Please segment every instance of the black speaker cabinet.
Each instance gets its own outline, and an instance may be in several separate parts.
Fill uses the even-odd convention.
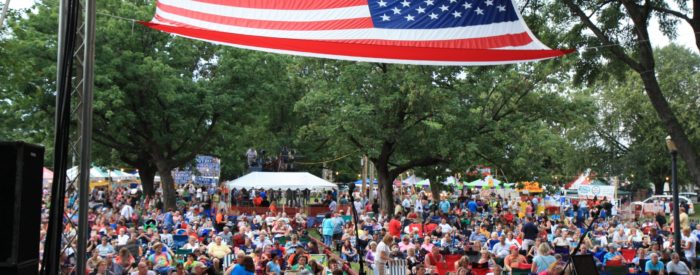
[[[0,227],[0,274],[38,274],[39,249],[39,234],[41,218],[41,207],[44,148],[39,146],[18,142],[0,142],[0,217],[5,224]]]

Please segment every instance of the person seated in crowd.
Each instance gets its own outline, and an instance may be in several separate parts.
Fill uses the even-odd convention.
[[[410,237],[406,235],[405,234],[402,238],[402,241],[398,243],[398,246],[401,252],[405,253],[408,249],[415,248],[415,245],[410,241]]]
[[[263,248],[269,246],[271,246],[273,243],[268,237],[267,233],[261,233],[255,241],[254,244],[257,248]]]
[[[622,264],[626,264],[626,262],[620,251],[620,248],[615,248],[615,244],[609,244],[608,247],[607,252],[604,257],[603,264],[607,265],[609,261],[611,261],[618,262]]]
[[[430,238],[426,236],[424,239],[422,244],[421,245],[420,250],[422,254],[426,254],[432,251],[434,244],[432,243]]]
[[[651,275],[665,275],[665,268],[663,262],[659,261],[659,257],[657,253],[652,253],[650,256],[650,260],[646,262],[645,271],[647,273]]]
[[[224,244],[221,237],[217,236],[216,238],[215,236],[214,242],[209,244],[207,248],[207,255],[217,263],[221,260],[223,260],[225,256],[230,254],[232,252],[228,245]]]
[[[265,274],[272,275],[280,275],[282,274],[281,263],[281,259],[280,255],[276,254],[273,254],[271,259],[266,263],[265,268]]]
[[[353,262],[357,262],[359,259],[359,255],[357,249],[353,246],[352,245],[349,240],[346,240],[343,244],[341,250],[341,256],[343,260]]]
[[[292,266],[291,271],[312,271],[311,267],[308,262],[308,257],[304,255],[300,256],[299,255],[297,263]]]
[[[290,240],[285,243],[285,253],[288,255],[294,253],[297,247],[302,246],[302,244],[303,243],[299,242],[298,237],[296,234],[292,234],[290,238]]]
[[[424,265],[427,269],[434,270],[436,270],[444,267],[440,266],[444,263],[443,255],[441,254],[439,249],[437,246],[433,246],[430,252],[431,253],[426,254],[425,258]]]
[[[162,275],[168,275],[172,269],[171,265],[172,261],[172,256],[168,253],[163,251],[163,243],[157,243],[153,245],[153,253],[147,259],[154,264],[154,270],[158,273]]]
[[[478,241],[482,243],[486,243],[487,242],[487,238],[485,234],[479,229],[475,229],[471,234],[469,238],[470,241]]]
[[[689,267],[682,261],[680,261],[680,257],[678,253],[672,253],[671,257],[671,261],[667,263],[666,267],[666,271],[670,274],[684,275],[688,275],[693,274],[693,273]]]
[[[493,250],[493,248],[500,240],[499,236],[497,232],[492,232],[490,237],[487,241],[486,243],[489,250]],[[503,240],[505,241],[505,236],[503,236]],[[505,243],[504,244],[505,246]]]
[[[224,275],[255,275],[255,264],[252,256],[243,256],[239,258],[238,257],[238,261],[235,265],[231,265],[224,273]]]
[[[131,275],[156,275],[156,272],[149,269],[147,262],[143,261],[142,261],[138,263],[137,267],[137,271],[131,272]]]
[[[189,236],[188,238],[188,242],[179,249],[191,250],[193,251],[199,248],[200,246],[198,241],[196,237]]]
[[[504,269],[509,272],[513,270],[514,269],[519,269],[522,264],[528,264],[526,259],[524,255],[519,254],[519,250],[517,246],[511,246],[510,249],[510,253],[504,260]]]
[[[509,255],[510,254],[509,250],[510,246],[507,245],[505,241],[505,236],[500,236],[502,237],[498,237],[498,241],[493,247],[490,251],[492,253],[497,257],[503,259]]]
[[[251,238],[248,238],[246,237],[243,245],[238,248],[243,251],[247,254],[250,254],[254,252],[257,246],[252,242]]]
[[[531,272],[540,274],[538,273],[544,272],[548,270],[552,264],[556,263],[557,261],[555,257],[550,255],[550,247],[545,243],[541,243],[538,249],[540,255],[533,257],[532,263]]]
[[[101,242],[95,249],[97,250],[100,257],[104,257],[108,255],[112,255],[116,252],[114,248],[109,242],[107,237],[103,237],[101,238]]]

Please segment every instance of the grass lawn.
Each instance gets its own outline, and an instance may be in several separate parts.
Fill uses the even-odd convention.
[[[692,215],[689,215],[689,219],[692,221],[699,221],[700,219],[700,208],[697,207],[700,207],[700,204],[694,204],[693,207],[695,211],[696,212]]]
[[[319,240],[323,240],[323,238],[319,232],[316,229],[312,229],[308,231],[310,237],[311,237],[315,238]],[[350,263],[351,269],[355,270],[356,272],[360,270],[359,263]],[[364,267],[366,275],[367,274],[373,274],[371,269],[367,266]],[[333,252],[337,255],[340,256],[340,252],[336,251]]]

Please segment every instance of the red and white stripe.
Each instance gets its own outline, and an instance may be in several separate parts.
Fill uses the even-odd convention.
[[[153,21],[145,24],[153,28],[187,37],[251,49],[280,53],[349,60],[395,63],[449,65],[481,65],[500,64],[545,59],[563,55],[567,51],[551,50],[534,37],[523,21],[497,23],[488,25],[437,29],[388,29],[374,28],[366,0],[338,0],[330,1],[308,0],[280,1],[258,0],[159,0]]]

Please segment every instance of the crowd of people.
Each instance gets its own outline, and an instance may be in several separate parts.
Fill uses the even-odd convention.
[[[264,190],[246,190],[247,194],[214,186],[202,187],[189,184],[178,187],[178,208],[164,209],[157,187],[156,196],[150,197],[125,187],[93,191],[88,219],[91,231],[88,247],[86,274],[347,274],[360,261],[374,274],[511,274],[559,275],[571,273],[570,254],[577,248],[576,255],[591,255],[600,272],[622,271],[626,273],[671,274],[690,274],[694,271],[700,225],[691,224],[685,209],[681,209],[682,251],[673,251],[673,229],[664,210],[654,216],[638,217],[621,213],[626,204],[619,206],[605,199],[584,201],[564,199],[559,210],[552,213],[544,210],[542,196],[503,197],[495,193],[485,194],[474,190],[456,193],[442,193],[436,201],[428,190],[423,191],[412,189],[395,192],[394,213],[382,212],[376,195],[364,193],[330,192],[322,199],[328,211],[322,217],[308,216],[301,211],[289,215],[273,205],[284,205],[284,191],[265,209],[264,214],[242,213],[231,209],[231,201],[261,199],[270,200]],[[76,252],[76,229],[67,224],[63,241],[71,243],[61,256],[64,274],[75,274]],[[66,216],[75,218],[71,210],[76,196],[69,196]],[[356,231],[353,216],[354,211],[358,222]]]

